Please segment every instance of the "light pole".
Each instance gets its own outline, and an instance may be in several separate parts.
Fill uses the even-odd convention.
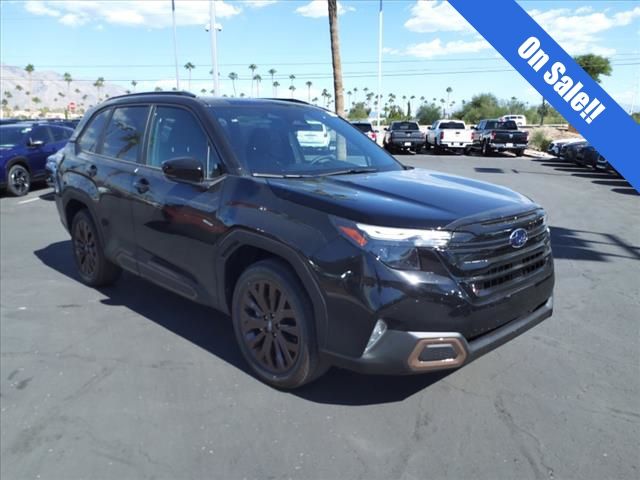
[[[210,22],[209,27],[211,43],[212,66],[214,93],[215,96],[220,96],[219,83],[219,77],[217,47],[217,39],[218,25],[216,25],[216,13],[215,0],[210,0],[209,5]]]
[[[173,35],[174,53],[175,65],[176,85],[176,89],[180,91],[179,74],[178,63],[177,44],[176,31],[175,8],[175,2],[176,1],[172,0],[172,13]]]
[[[379,29],[378,36],[379,34],[378,43],[378,90],[377,94],[378,99],[377,106],[377,125],[379,131],[380,129],[380,124],[381,120],[380,115],[380,111],[382,103],[382,50],[383,20],[383,15],[382,0],[379,0]]]

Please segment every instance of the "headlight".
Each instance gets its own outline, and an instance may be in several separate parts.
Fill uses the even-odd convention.
[[[358,246],[370,252],[387,265],[393,268],[404,270],[420,270],[420,260],[417,247],[436,249],[445,247],[451,239],[451,232],[440,230],[428,230],[410,229],[376,226],[353,222],[335,217],[331,218],[341,234]]]

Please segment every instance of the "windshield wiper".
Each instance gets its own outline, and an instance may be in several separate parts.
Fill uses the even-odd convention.
[[[377,168],[354,168],[350,169],[341,170],[320,174],[318,175],[321,176],[345,175],[352,174],[369,173],[378,172]]]
[[[253,173],[252,176],[262,178],[308,178],[309,176],[310,175],[294,174],[286,174],[266,173]]]

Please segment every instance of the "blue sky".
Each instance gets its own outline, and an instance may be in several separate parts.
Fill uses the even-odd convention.
[[[170,0],[105,1],[3,1],[1,5],[0,55],[3,64],[17,66],[33,63],[37,69],[71,73],[75,80],[89,85],[100,75],[110,82],[129,86],[130,79],[138,81],[137,91],[151,89],[158,85],[170,89],[174,81]],[[445,2],[417,0],[384,0],[384,93],[440,99],[449,85],[453,88],[452,100],[460,101],[480,92],[491,92],[502,98],[514,96],[532,103],[539,103],[539,95]],[[219,60],[223,93],[232,94],[232,86],[227,77],[231,71],[239,74],[238,90],[249,94],[251,88],[249,64],[255,63],[262,78],[261,95],[272,95],[269,68],[276,68],[280,96],[288,95],[289,75],[295,74],[296,97],[307,98],[306,80],[313,82],[312,96],[318,96],[323,87],[332,92],[328,23],[324,0],[217,0],[218,21],[224,29],[219,35]],[[603,87],[627,109],[633,101],[640,110],[640,1],[599,1],[583,2],[575,1],[528,1],[520,3],[570,53],[599,53],[610,57],[614,75],[603,80]],[[358,89],[357,98],[363,99],[363,88],[376,91],[378,0],[345,0],[341,2],[340,30],[345,90]],[[192,73],[191,90],[212,89],[210,42],[204,26],[208,21],[208,1],[176,0],[178,50],[182,88],[186,87],[187,71],[182,67],[188,60],[197,66]]]

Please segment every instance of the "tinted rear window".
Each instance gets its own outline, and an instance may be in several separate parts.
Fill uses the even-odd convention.
[[[414,122],[394,122],[391,126],[392,131],[393,130],[419,130],[418,124]]]
[[[361,123],[354,123],[353,126],[363,132],[369,132],[373,131],[371,124]]]
[[[507,120],[509,121],[500,122],[496,122],[496,127],[493,128],[508,130],[515,130],[518,128],[516,123],[511,120]]]
[[[107,121],[111,110],[107,109],[100,112],[94,116],[86,128],[77,142],[77,144],[82,151],[98,152],[98,143]]]
[[[443,122],[441,123],[440,124],[440,129],[465,129],[465,127],[464,123],[458,122]]]
[[[124,160],[136,162],[143,136],[149,108],[145,106],[136,106],[134,107],[123,107],[115,109],[108,126],[104,138],[104,142],[102,152],[105,155]]]

